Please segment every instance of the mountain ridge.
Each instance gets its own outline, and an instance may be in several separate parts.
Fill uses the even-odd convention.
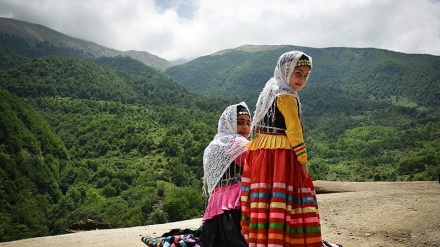
[[[67,47],[82,50],[96,58],[101,56],[110,57],[118,56],[118,55],[131,57],[145,64],[145,65],[154,67],[160,70],[163,70],[173,65],[171,62],[145,51],[134,51],[136,50],[121,51],[114,49],[105,47],[90,41],[88,41],[72,37],[42,25],[13,19],[0,17],[0,30],[2,33],[6,33],[20,37],[26,40],[30,45],[34,45],[39,42],[48,42],[57,47]]]
[[[208,56],[216,56],[238,51],[249,52],[256,52],[276,50],[286,47],[293,46],[288,44],[280,45],[262,45],[246,44],[233,48],[224,49],[213,53],[204,55],[190,60],[182,59],[178,59],[174,61],[169,61],[156,55],[152,54],[147,51],[128,50],[122,51],[100,45],[92,41],[83,40],[78,38],[72,37],[50,28],[43,25],[28,22],[11,18],[0,17],[0,32],[17,36],[26,40],[29,44],[34,45],[38,42],[44,43],[45,42],[55,46],[64,47],[81,50],[85,53],[92,55],[95,58],[102,56],[108,57],[121,56],[127,56],[137,60],[148,66],[154,67],[162,72],[169,68],[177,65],[181,65],[201,57]],[[355,49],[348,47],[333,47],[317,48],[307,47],[314,49],[325,49],[342,48]],[[371,48],[374,49],[406,54],[411,54],[383,49]],[[416,55],[428,55],[437,56],[431,54],[413,54]],[[366,47],[357,49],[371,49]]]
[[[416,101],[419,106],[440,106],[440,100],[432,92],[440,92],[440,87],[435,82],[440,78],[440,74],[435,70],[440,66],[440,56],[425,54],[409,54],[374,48],[316,48],[287,45],[266,46],[246,45],[236,48],[220,51],[208,56],[200,57],[181,65],[175,65],[164,71],[167,74],[190,90],[206,96],[213,96],[221,94],[233,100],[244,99],[252,106],[258,97],[259,90],[263,88],[266,81],[270,78],[279,55],[290,50],[301,50],[312,56],[314,63],[308,86],[301,93],[309,94],[311,86],[315,85],[341,88],[347,95],[355,88],[362,90],[367,98],[373,96],[377,98],[392,97],[406,97],[411,100]],[[421,95],[426,93],[426,97],[414,97],[414,93]],[[212,74],[206,77],[206,71]],[[246,76],[241,75],[245,70]],[[394,90],[397,86],[400,90]],[[420,83],[421,79],[425,83]]]

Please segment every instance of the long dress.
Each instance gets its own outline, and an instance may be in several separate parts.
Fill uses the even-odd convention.
[[[301,168],[301,162],[307,162],[307,154],[304,142],[302,125],[299,116],[299,103],[296,97],[285,94],[277,97],[273,104],[274,119],[274,125],[266,129],[257,129],[258,134],[250,143],[242,177],[242,231],[250,247],[272,246],[287,247],[322,246],[319,213],[315,190],[310,175],[304,178]]]

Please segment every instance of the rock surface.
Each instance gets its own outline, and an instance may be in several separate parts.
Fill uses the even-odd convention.
[[[323,239],[349,247],[394,247],[419,246],[440,247],[440,185],[438,181],[424,182],[343,182],[315,181],[321,219]],[[95,230],[45,237],[27,239],[16,241],[0,243],[0,247],[84,247],[88,246],[103,247],[137,246],[142,247],[146,246],[141,240],[141,236],[159,236],[174,228],[195,228],[201,225],[201,219],[194,219],[185,221],[154,225],[117,229]]]
[[[110,229],[112,228],[110,223],[105,223],[90,219],[86,219],[84,220],[78,221],[71,224],[66,230],[66,231],[71,233],[75,232],[84,231],[95,230],[106,229]]]

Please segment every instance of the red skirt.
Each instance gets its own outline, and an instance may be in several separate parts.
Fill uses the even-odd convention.
[[[242,194],[241,198],[242,212],[242,230],[249,247],[275,246],[286,247],[322,246],[322,242],[318,207],[315,190],[310,176],[306,177],[302,175],[300,163],[296,160],[296,156],[292,149],[258,149],[248,151],[248,154],[242,177]]]

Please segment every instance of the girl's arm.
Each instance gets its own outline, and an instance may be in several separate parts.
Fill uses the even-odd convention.
[[[295,96],[289,95],[282,95],[277,97],[277,104],[278,108],[283,115],[285,120],[286,128],[286,134],[289,141],[297,157],[297,160],[304,166],[307,162],[307,154],[306,147],[304,141],[302,125],[299,117],[298,110],[298,102]]]

